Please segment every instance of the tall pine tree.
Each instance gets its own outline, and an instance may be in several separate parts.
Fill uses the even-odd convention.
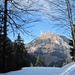
[[[16,40],[15,39],[14,47],[15,55],[14,53],[15,57],[14,55],[15,59],[16,69],[21,69],[21,67],[29,66],[30,65],[30,61],[29,63],[27,58],[28,54],[26,50],[25,45],[23,41],[20,36],[20,34],[18,34],[18,36]]]
[[[36,66],[43,66],[40,56],[38,55],[35,65]]]

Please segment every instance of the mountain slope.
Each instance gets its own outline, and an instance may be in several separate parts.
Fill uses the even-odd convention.
[[[39,54],[41,57],[41,59],[43,63],[47,66],[53,66],[53,65],[57,66],[61,66],[64,61],[68,59],[70,59],[69,50],[69,44],[68,46],[69,39],[65,38],[67,37],[61,36],[52,32],[47,32],[41,31],[41,34],[36,38],[28,44],[27,45],[29,54],[30,53],[31,53],[37,57]]]

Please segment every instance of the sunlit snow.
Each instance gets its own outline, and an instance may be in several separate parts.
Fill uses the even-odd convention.
[[[6,73],[0,73],[0,75],[75,75],[75,62],[70,62],[72,63],[68,64],[65,66],[61,68],[53,67],[27,67],[21,69],[23,70],[14,71]]]

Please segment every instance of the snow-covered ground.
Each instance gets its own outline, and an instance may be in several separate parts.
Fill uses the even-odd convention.
[[[68,64],[65,66],[61,68],[51,67],[27,67],[21,69],[23,70],[14,71],[6,73],[0,73],[0,75],[75,75],[75,62],[70,62],[72,63]]]

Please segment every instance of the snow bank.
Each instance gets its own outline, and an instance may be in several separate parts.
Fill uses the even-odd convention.
[[[27,67],[21,69],[23,70],[14,71],[2,74],[1,72],[0,75],[75,75],[75,62],[73,62],[61,68],[51,67]]]
[[[1,75],[57,75],[57,73],[58,73],[60,69],[58,68],[45,67],[29,67],[31,68],[25,67],[27,68],[23,68],[22,70],[10,72],[5,74],[0,74]]]
[[[72,63],[65,65],[67,66],[62,67],[61,72],[59,75],[75,75],[75,71],[74,73],[75,67],[75,62],[72,62]]]

